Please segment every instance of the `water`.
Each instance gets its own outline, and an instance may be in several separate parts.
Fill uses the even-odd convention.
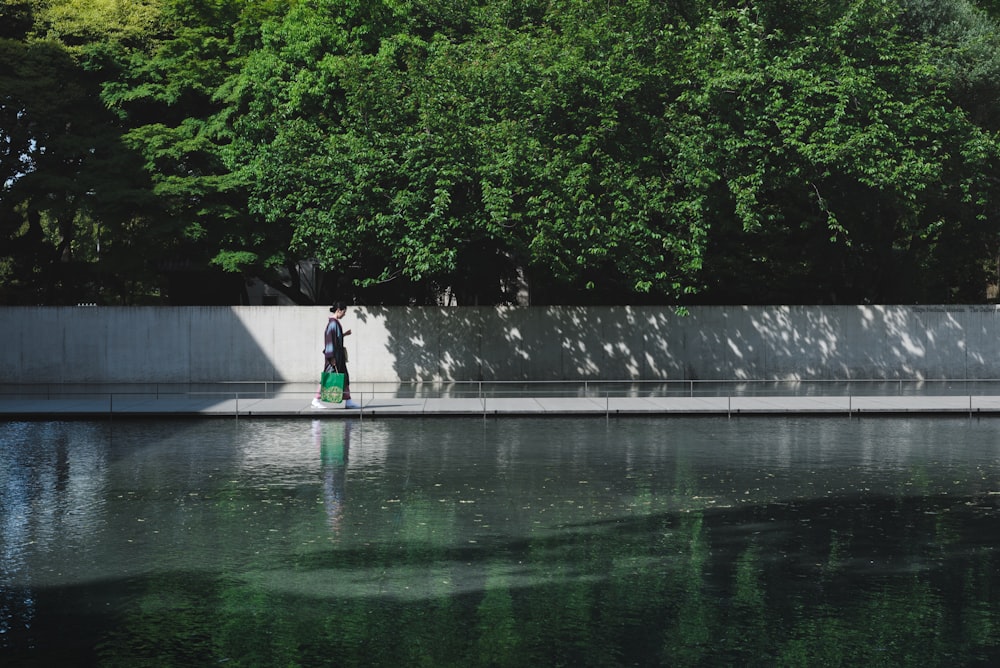
[[[1000,656],[1000,420],[797,418],[466,419],[17,422],[0,424],[0,666],[815,666],[998,665]]]

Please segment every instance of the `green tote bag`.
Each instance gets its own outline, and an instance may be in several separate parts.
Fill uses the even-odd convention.
[[[331,403],[341,403],[343,399],[344,383],[344,374],[335,372],[323,372],[321,375],[321,386],[320,397],[321,401]]]

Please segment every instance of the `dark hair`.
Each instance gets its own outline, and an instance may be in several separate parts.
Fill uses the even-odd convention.
[[[341,301],[333,302],[333,305],[329,308],[330,312],[335,312],[339,310],[346,310],[347,306],[345,302]]]

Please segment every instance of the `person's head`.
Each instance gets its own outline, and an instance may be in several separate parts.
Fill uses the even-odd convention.
[[[345,314],[347,309],[346,303],[342,301],[338,301],[333,303],[329,310],[336,315],[341,316]]]

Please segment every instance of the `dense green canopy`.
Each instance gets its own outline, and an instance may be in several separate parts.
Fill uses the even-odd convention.
[[[215,274],[258,279],[300,304],[345,297],[367,303],[539,303],[888,303],[981,301],[997,278],[998,132],[1000,128],[1000,30],[996,3],[964,0],[630,0],[614,3],[573,0],[0,0],[0,237],[0,302],[11,303],[236,301],[244,298]],[[201,289],[185,292],[177,276],[194,276]]]

